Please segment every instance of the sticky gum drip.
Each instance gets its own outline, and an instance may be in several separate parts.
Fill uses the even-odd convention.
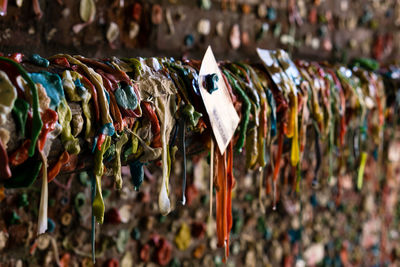
[[[152,103],[142,101],[141,103],[142,103],[143,110],[146,116],[150,119],[151,125],[151,129],[153,134],[153,138],[152,145],[154,148],[160,147],[162,146],[161,141],[161,134],[160,123],[154,110],[152,109],[151,104]]]
[[[347,126],[345,109],[346,105],[345,97],[342,91],[341,92],[340,96],[341,100],[341,107],[343,111],[343,113],[341,117],[340,124],[340,144],[342,148],[344,145],[345,137],[347,130]]]
[[[315,127],[315,152],[316,164],[314,172],[314,177],[312,182],[312,186],[317,186],[318,184],[318,174],[321,163],[321,156],[320,143],[319,138],[320,138],[318,130]]]
[[[139,121],[137,121],[133,126],[133,128],[131,138],[131,144],[132,148],[131,150],[131,154],[136,154],[138,150],[139,146],[139,141],[135,134],[136,134],[139,127]]]
[[[307,89],[303,87],[303,94],[305,95],[298,95],[299,99],[298,104],[301,108],[302,109],[298,111],[301,112],[301,122],[299,128],[299,162],[301,158],[302,158],[306,143],[306,135],[307,129],[308,115],[306,118],[306,113],[308,114],[307,99],[308,99]]]
[[[378,93],[379,92],[376,92],[376,102],[377,104],[378,110],[379,126],[381,126],[381,128],[384,124],[384,114],[382,105],[381,98]],[[372,84],[373,84],[376,89],[376,91],[378,87],[374,79],[371,79]]]
[[[42,151],[39,152],[43,163],[42,170],[42,183],[41,194],[39,210],[38,223],[38,233],[39,235],[45,233],[48,227],[48,216],[47,212],[48,206],[48,188],[47,167],[47,158]]]
[[[144,179],[144,167],[143,169],[144,163],[141,162],[137,160],[134,161],[129,163],[130,170],[131,176],[131,181],[134,187],[135,191],[139,191],[139,189]]]
[[[91,203],[92,207],[91,222],[91,245],[92,259],[93,265],[95,262],[95,223],[96,221],[95,210],[93,207],[94,202],[96,195],[96,179],[94,174],[90,173],[91,181]]]
[[[213,138],[213,136],[211,136],[210,147],[210,178],[209,195],[210,199],[209,208],[209,222],[213,221],[212,220],[213,198],[213,186],[214,178],[215,160],[214,161],[215,153],[215,146]]]
[[[103,159],[104,154],[110,146],[111,142],[111,137],[109,136],[105,136],[105,140],[101,148],[101,150],[97,150],[95,151],[94,168],[93,172],[95,176],[96,182],[96,194],[92,204],[93,212],[97,222],[102,224],[104,219],[104,203],[102,195],[101,186],[101,178],[103,174],[104,170]]]
[[[91,97],[90,93],[87,94],[89,95],[85,98],[82,97],[82,106],[83,112],[86,118],[85,125],[85,138],[89,138],[92,136],[93,136],[94,129],[92,126],[92,115],[91,110],[89,104]]]
[[[342,148],[344,144],[344,140],[347,128],[346,123],[346,101],[342,86],[337,76],[333,70],[329,69],[325,70],[332,75],[335,84],[339,91],[340,105],[340,123],[339,142],[339,143]]]
[[[62,167],[68,163],[70,159],[69,153],[66,151],[64,151],[61,155],[56,163],[50,170],[48,173],[48,182],[51,182],[59,173]]]
[[[259,166],[260,169],[264,167],[266,163],[265,156],[265,152],[268,133],[268,123],[267,119],[268,115],[268,110],[267,101],[265,97],[262,101],[260,113],[261,118],[260,119],[260,125],[258,128],[258,138],[257,142],[258,150],[258,155],[257,162]],[[262,178],[260,178],[261,180],[261,185],[262,183]]]
[[[42,131],[41,132],[38,139],[38,147],[39,151],[42,151],[44,147],[47,137],[48,133],[49,133],[54,130],[58,119],[58,114],[54,111],[50,109],[47,109],[47,110],[43,112],[41,116],[43,123]]]
[[[121,166],[121,155],[122,147],[128,142],[129,138],[127,134],[125,133],[124,132],[121,136],[121,138],[117,141],[116,145],[115,154],[115,158],[113,166],[113,173],[116,185],[116,187],[118,190],[122,188]]]
[[[366,152],[361,152],[360,164],[358,172],[357,185],[357,189],[360,190],[362,189],[363,183],[364,172],[367,159],[368,155]]]
[[[246,145],[246,168],[253,168],[257,162],[259,152],[258,149],[257,127],[252,127],[247,131],[246,138],[245,147]]]
[[[70,125],[72,118],[72,113],[67,102],[65,98],[63,98],[57,108],[58,118],[59,122],[62,126],[61,136],[61,140],[65,148],[69,153],[74,154],[79,154],[80,151],[79,140],[72,135],[71,130],[71,125]]]
[[[326,78],[322,78],[325,82],[325,86],[322,88],[325,89],[322,94],[324,96],[322,97],[324,104],[324,106],[326,110],[326,114],[324,124],[325,122],[325,129],[328,129],[328,132],[329,132],[331,128],[332,118],[331,98],[330,89],[331,89],[331,85],[328,79]],[[325,133],[328,134],[330,134],[329,133]]]
[[[257,160],[258,166],[259,168],[263,168],[266,164],[265,153],[266,144],[265,144],[267,139],[263,136],[263,132],[262,127],[259,127],[258,130],[258,138],[257,142],[258,150],[258,155]]]
[[[80,80],[84,78],[78,72],[66,70],[62,74],[63,79],[62,79],[64,91],[66,92],[69,97],[71,101],[82,102],[82,108],[85,118],[85,139],[90,138],[93,134],[94,129],[92,127],[92,113],[89,105],[89,101],[93,98],[91,94],[82,84]]]
[[[226,245],[227,236],[226,231],[227,233],[227,193],[226,164],[226,154],[221,155],[217,149],[215,149],[215,174],[214,172],[215,177],[216,199],[216,223],[218,247],[222,247]]]
[[[185,205],[186,201],[185,193],[186,191],[186,179],[187,179],[186,175],[187,170],[186,159],[186,145],[185,141],[186,127],[186,120],[183,118],[182,118],[180,123],[179,124],[180,138],[181,142],[180,146],[181,146],[183,156],[182,165],[183,178],[182,181],[182,205]]]
[[[170,113],[170,104],[173,100],[170,94],[166,96],[156,98],[156,104],[157,112],[161,122],[161,131],[160,129],[161,136],[162,152],[161,156],[162,162],[162,182],[159,194],[158,202],[160,211],[163,216],[167,215],[171,210],[171,204],[169,198],[169,186],[170,164],[171,164],[170,159],[168,145],[168,139],[170,135],[170,132],[167,124],[169,116],[173,116]]]
[[[260,210],[262,214],[265,214],[265,206],[263,202],[263,195],[264,197],[263,190],[263,184],[264,168],[262,168],[260,167],[258,171],[259,190],[258,198]]]
[[[293,106],[291,109],[290,124],[292,124],[293,130],[292,142],[291,149],[291,162],[292,166],[296,166],[298,164],[299,160],[300,151],[299,150],[298,126],[298,100],[297,95],[293,94],[292,96],[293,102]]]
[[[235,180],[233,176],[233,142],[231,141],[228,146],[227,151],[227,175],[226,173],[227,179],[227,228],[226,233],[225,256],[225,263],[229,255],[229,248],[230,240],[229,235],[232,228],[233,223],[232,216],[232,190],[235,185]]]
[[[314,85],[313,85],[312,81],[310,81],[310,85],[312,90],[312,103],[313,113],[314,117],[318,123],[320,129],[324,128],[323,127],[323,125],[324,117],[319,104],[318,99],[318,92]]]
[[[281,160],[283,149],[284,133],[283,129],[284,127],[281,123],[281,126],[278,135],[278,150],[277,155],[275,160],[275,164],[273,174],[273,210],[276,210],[277,192],[277,182],[278,176],[280,169]]]

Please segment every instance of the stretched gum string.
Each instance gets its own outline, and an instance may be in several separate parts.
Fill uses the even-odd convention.
[[[279,133],[278,140],[278,151],[275,164],[273,175],[273,210],[277,209],[276,208],[276,184],[280,167],[280,163],[283,150],[283,138],[284,132],[283,134],[282,128]]]
[[[213,202],[213,188],[214,170],[214,153],[215,147],[213,139],[213,136],[211,139],[210,159],[210,183],[209,192],[210,196],[209,211],[209,217],[212,218]]]

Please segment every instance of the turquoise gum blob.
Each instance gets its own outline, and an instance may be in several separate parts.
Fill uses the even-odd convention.
[[[47,95],[50,99],[51,100],[50,107],[51,109],[56,110],[60,102],[63,98],[65,98],[61,79],[58,74],[54,74],[46,71],[42,71],[38,73],[31,73],[30,76],[34,83],[39,83],[45,88]]]

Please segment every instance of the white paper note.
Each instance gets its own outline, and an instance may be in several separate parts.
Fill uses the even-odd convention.
[[[223,154],[234,134],[240,120],[238,114],[237,114],[226,86],[211,48],[210,45],[206,52],[201,65],[199,76],[199,80],[200,92],[211,123],[212,128],[220,153]],[[205,78],[207,74],[218,74],[218,89],[211,94],[208,91],[205,87]]]

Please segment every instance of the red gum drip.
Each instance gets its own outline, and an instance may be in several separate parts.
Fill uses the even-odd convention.
[[[153,138],[153,142],[152,140],[153,147],[158,148],[156,147],[161,147],[161,141],[160,128],[160,124],[155,112],[151,107],[151,104],[147,102],[142,102],[143,111],[150,120],[151,124],[151,129],[154,137]]]
[[[226,260],[229,255],[229,234],[231,230],[232,226],[232,190],[235,184],[235,180],[233,176],[233,144],[231,141],[228,146],[227,151],[221,156],[218,149],[214,151],[215,159],[215,171],[214,175],[216,192],[216,214],[217,234],[218,246],[221,247],[225,246],[225,257],[223,261],[226,262]]]
[[[48,173],[48,182],[51,182],[59,173],[61,169],[65,164],[69,162],[70,159],[69,154],[67,151],[64,151],[57,162]]]
[[[12,166],[17,166],[21,164],[27,160],[29,156],[28,154],[28,150],[30,146],[31,141],[28,139],[24,141],[24,142],[19,148],[12,153],[9,159]]]
[[[47,109],[41,116],[43,122],[43,126],[40,134],[38,140],[38,147],[39,151],[42,151],[44,147],[47,137],[48,133],[54,130],[55,129],[55,125],[58,119],[58,114],[54,111],[50,109]]]

